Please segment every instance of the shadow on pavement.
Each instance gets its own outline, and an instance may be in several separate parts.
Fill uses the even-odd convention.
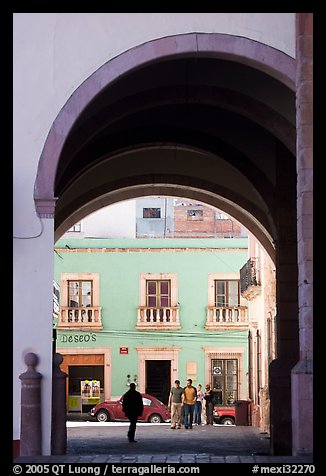
[[[213,425],[193,426],[193,430],[187,429],[171,430],[169,424],[148,424],[138,423],[136,433],[137,444],[130,444],[127,439],[128,423],[96,423],[86,420],[82,426],[68,426],[67,431],[68,438],[67,455],[89,455],[93,454],[100,455],[108,454],[115,455],[125,453],[158,455],[163,454],[175,455],[186,454],[207,454],[219,456],[228,455],[270,455],[270,444],[269,435],[261,433],[258,429],[248,426],[233,426]]]

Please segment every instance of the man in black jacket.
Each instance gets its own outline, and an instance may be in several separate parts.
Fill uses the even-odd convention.
[[[143,412],[143,402],[141,394],[136,390],[136,385],[133,383],[130,384],[130,389],[124,394],[123,399],[123,410],[125,414],[128,418],[130,422],[129,430],[128,435],[129,442],[136,442],[135,438],[136,424],[139,416],[141,416]]]

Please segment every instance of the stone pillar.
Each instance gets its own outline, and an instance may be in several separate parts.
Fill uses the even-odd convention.
[[[62,355],[56,352],[53,357],[53,368],[52,401],[52,420],[51,443],[51,455],[61,455],[66,454],[67,442],[66,417],[66,382],[67,374],[60,369],[60,364],[62,363],[63,359]]]
[[[298,257],[299,327],[300,353],[299,360],[292,370],[292,409],[293,431],[293,455],[313,454],[313,108],[313,13],[296,13],[296,56],[297,66],[296,87],[297,91],[296,102],[297,146],[297,227]]]
[[[292,455],[291,383],[291,371],[299,357],[298,291],[297,252],[296,211],[296,167],[295,158],[281,143],[276,143],[275,149],[276,157],[275,217],[277,229],[277,238],[275,243],[276,253],[276,298],[277,304],[276,327],[276,336],[277,344],[276,359],[270,364],[269,373],[271,450],[274,455]]]
[[[33,353],[26,353],[24,360],[28,370],[19,376],[21,383],[21,419],[20,442],[20,456],[42,455],[41,423],[41,383],[42,375],[34,369],[38,363],[38,356]]]

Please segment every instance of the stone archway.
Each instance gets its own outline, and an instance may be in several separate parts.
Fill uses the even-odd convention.
[[[82,116],[85,110],[100,94],[130,74],[170,59],[207,58],[233,62],[261,72],[285,86],[291,91],[295,90],[296,66],[294,60],[286,55],[267,46],[245,38],[219,34],[194,33],[155,40],[132,49],[111,60],[96,71],[77,89],[59,113],[48,135],[39,164],[35,187],[34,198],[38,215],[42,217],[54,216],[57,199],[55,195],[55,182],[60,166],[60,159],[65,148],[65,154],[73,142],[68,142],[71,132]],[[241,95],[232,93],[231,97],[237,114],[251,115],[251,120],[262,122],[275,138],[275,165],[276,195],[273,203],[276,208],[271,218],[268,206],[264,217],[271,226],[269,230],[270,250],[275,246],[278,286],[279,356],[275,373],[271,375],[271,386],[282,383],[282,395],[276,392],[273,396],[273,408],[282,408],[281,415],[272,414],[272,423],[274,451],[281,454],[290,454],[292,446],[291,393],[290,376],[291,370],[299,358],[297,283],[296,205],[294,191],[296,186],[295,166],[293,162],[294,140],[295,135],[290,123],[281,118],[274,120],[276,116],[267,114],[264,121],[264,108],[252,101],[253,107],[246,110],[245,101],[241,102]],[[111,191],[117,193],[115,201],[120,200],[124,188],[127,194],[133,186],[140,186],[142,181],[130,180],[125,176],[120,183],[116,180]],[[201,193],[218,197],[217,189],[210,190],[203,180],[193,182],[194,187]],[[71,201],[69,218],[76,210],[78,214],[84,205],[78,201]],[[259,217],[249,215],[252,228],[259,235]],[[153,183],[167,183],[155,173],[147,182],[148,187]],[[215,100],[221,107],[224,96],[215,91]],[[182,180],[176,181],[174,176],[167,182],[179,187]],[[96,200],[103,200],[100,193],[92,198],[92,206]],[[117,149],[118,154],[111,155],[115,159],[122,152]],[[190,186],[191,180],[184,183],[185,188]],[[200,91],[200,98],[204,98],[205,92]],[[181,142],[179,134],[177,138],[179,148]],[[227,193],[222,199],[227,203]],[[246,209],[244,202],[239,209]],[[68,182],[61,190],[68,188]],[[129,149],[135,147],[131,142]],[[70,182],[74,180],[73,171]],[[230,102],[223,107],[230,107]],[[267,240],[264,247],[268,249]],[[229,207],[233,203],[229,199]],[[211,90],[208,96],[212,96]]]
[[[169,57],[176,57],[180,58],[192,55],[196,57],[204,56],[228,59],[241,63],[265,72],[272,77],[278,80],[293,90],[295,89],[295,61],[285,54],[272,48],[249,39],[225,34],[218,34],[194,33],[157,39],[131,49],[106,63],[89,77],[72,95],[59,113],[50,130],[40,158],[35,185],[34,197],[37,212],[41,216],[54,213],[55,204],[54,189],[55,177],[61,152],[70,130],[85,107],[105,88],[112,84],[120,77],[129,72],[152,62],[158,62]]]

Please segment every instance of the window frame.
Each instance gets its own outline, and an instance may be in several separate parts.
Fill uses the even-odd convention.
[[[71,299],[70,290],[70,283],[78,283],[78,291],[81,289],[82,293],[78,292],[78,304],[77,308],[84,307],[93,307],[93,281],[91,280],[68,280],[67,282],[68,290],[67,288],[68,300],[68,304],[70,304]],[[90,296],[90,303],[89,305],[83,306],[83,296],[88,296],[84,294],[83,293],[83,283],[90,283],[90,289],[91,287]],[[68,308],[69,307],[73,307],[69,305]]]
[[[237,380],[238,388],[238,399],[240,400],[247,399],[246,383],[245,374],[245,364],[246,346],[242,347],[242,346],[231,347],[227,346],[224,347],[206,346],[203,349],[205,353],[205,381],[211,382],[211,359],[225,360],[229,360],[236,359],[238,362],[238,382]]]
[[[178,278],[176,273],[140,273],[140,284],[139,305],[147,308],[147,302],[146,281],[170,281],[170,307],[174,307],[178,306]]]
[[[212,307],[216,307],[215,290],[215,281],[238,281],[238,299],[239,303],[238,306],[247,306],[246,300],[241,296],[240,289],[240,272],[235,272],[231,273],[208,273],[208,306]]]
[[[202,209],[194,209],[192,208],[187,210],[187,221],[204,221],[204,210]]]
[[[143,207],[143,219],[161,219],[162,217],[162,208],[160,207]],[[151,215],[155,209],[156,213],[155,211],[156,214],[158,210],[159,212],[159,216],[145,216],[145,210],[147,211],[148,215]]]
[[[75,223],[70,229],[69,228],[67,232],[72,233],[81,233],[82,229],[81,222],[79,222]]]
[[[61,304],[64,306],[69,307],[69,297],[68,288],[69,282],[74,281],[78,282],[83,281],[90,281],[92,284],[92,307],[100,307],[100,288],[99,273],[61,273],[61,290],[62,288],[61,297]]]
[[[217,378],[214,373],[214,367],[213,365],[214,361],[218,362],[218,361],[222,362],[222,368],[221,375],[222,385],[221,390],[222,396],[222,400],[217,403],[223,405],[232,404],[238,399],[239,387],[239,372],[238,368],[239,366],[239,362],[237,358],[211,358],[211,379],[210,377],[211,384],[211,389],[215,386]],[[231,391],[228,388],[228,377],[236,374],[236,388],[232,387],[232,393],[228,394],[226,393]],[[228,372],[228,362],[234,362],[236,367],[236,372],[233,374]]]
[[[214,306],[216,307],[220,307],[224,308],[236,306],[236,307],[240,306],[240,295],[241,297],[240,288],[240,280],[230,279],[231,280],[219,279],[215,279],[214,282]],[[218,305],[217,284],[218,283],[225,283],[225,294],[221,294],[218,296],[223,296],[225,297],[225,301],[224,305]],[[237,304],[230,304],[229,300],[230,298],[230,283],[237,283]]]
[[[149,307],[161,308],[165,307],[170,308],[171,306],[171,281],[169,280],[156,280],[150,279],[152,280],[146,280],[146,306]],[[168,304],[167,306],[163,306],[161,300],[163,293],[161,293],[161,283],[166,283],[164,282],[168,283],[168,294],[163,295],[168,297]],[[149,283],[155,283],[156,290],[156,294],[150,294],[148,289],[149,287]],[[155,296],[156,304],[155,306],[149,306],[149,298]]]

